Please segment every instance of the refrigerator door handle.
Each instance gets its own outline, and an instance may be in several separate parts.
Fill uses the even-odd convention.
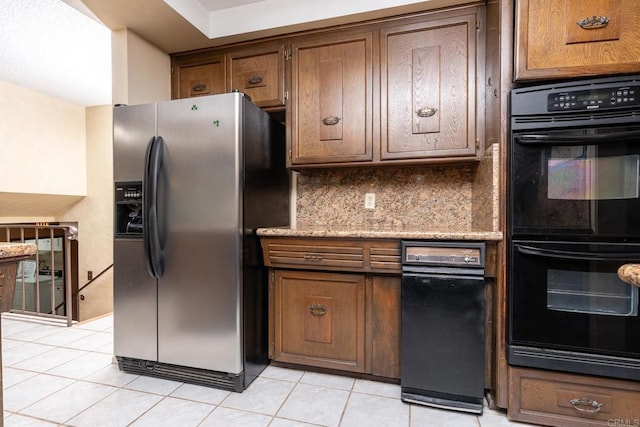
[[[158,216],[158,182],[163,160],[164,144],[162,137],[153,137],[148,144],[145,159],[145,171],[143,187],[143,236],[147,269],[150,275],[155,278],[161,278],[164,272],[164,256],[160,239]]]

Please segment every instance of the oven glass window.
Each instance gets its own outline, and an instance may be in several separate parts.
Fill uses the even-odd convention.
[[[542,137],[545,143],[533,143],[522,141],[526,134],[515,134],[512,140],[510,192],[511,208],[511,232],[515,235],[578,236],[602,240],[640,236],[640,143],[640,139],[617,139],[613,136],[603,142],[590,144],[586,143],[588,131],[596,135],[601,131],[609,135],[630,131],[625,128],[610,129],[536,132],[534,136]],[[573,143],[556,143],[555,138],[573,138]]]
[[[575,271],[549,268],[547,272],[547,308],[551,310],[570,312],[619,316],[637,316],[638,287],[624,283],[618,278],[616,273]]]
[[[636,154],[623,156],[597,157],[596,146],[579,146],[575,147],[552,147],[551,156],[547,161],[548,173],[548,198],[564,200],[594,200],[635,199],[639,197],[639,184],[640,156]]]

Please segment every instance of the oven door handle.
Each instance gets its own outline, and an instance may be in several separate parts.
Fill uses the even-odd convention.
[[[529,246],[515,245],[516,249],[519,253],[536,256],[551,258],[570,259],[574,259],[594,261],[636,261],[640,258],[640,254],[636,253],[616,253],[592,252],[581,252],[543,249]]]
[[[584,135],[560,135],[538,134],[518,134],[514,135],[514,141],[519,144],[524,145],[590,145],[608,142],[612,140],[618,142],[637,139],[640,138],[640,129],[634,129],[636,130]]]

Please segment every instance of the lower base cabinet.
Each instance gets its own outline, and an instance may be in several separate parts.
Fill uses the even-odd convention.
[[[508,415],[510,420],[560,427],[609,426],[640,426],[640,383],[636,382],[531,369],[517,368],[511,367],[509,375],[509,396]]]
[[[305,271],[272,269],[271,274],[271,359],[280,362],[360,373],[394,379],[400,378],[400,277],[316,271]]]
[[[276,362],[362,374],[395,380],[400,379],[400,242],[395,240],[287,238],[261,238],[265,262],[269,269],[269,326],[270,358]]]
[[[276,270],[274,292],[274,321],[275,329],[273,359],[278,361],[358,372],[365,372],[365,275],[299,271]]]

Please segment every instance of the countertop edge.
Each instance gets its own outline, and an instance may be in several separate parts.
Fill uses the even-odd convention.
[[[0,262],[6,262],[10,261],[14,258],[25,257],[36,254],[37,252],[37,247],[35,244],[27,243],[18,243],[0,242]]]
[[[279,228],[257,228],[257,235],[261,237],[315,237],[338,238],[360,238],[383,239],[405,239],[428,240],[464,240],[501,241],[504,237],[502,232],[454,232],[432,231],[388,231],[366,230],[337,230],[303,229]]]

